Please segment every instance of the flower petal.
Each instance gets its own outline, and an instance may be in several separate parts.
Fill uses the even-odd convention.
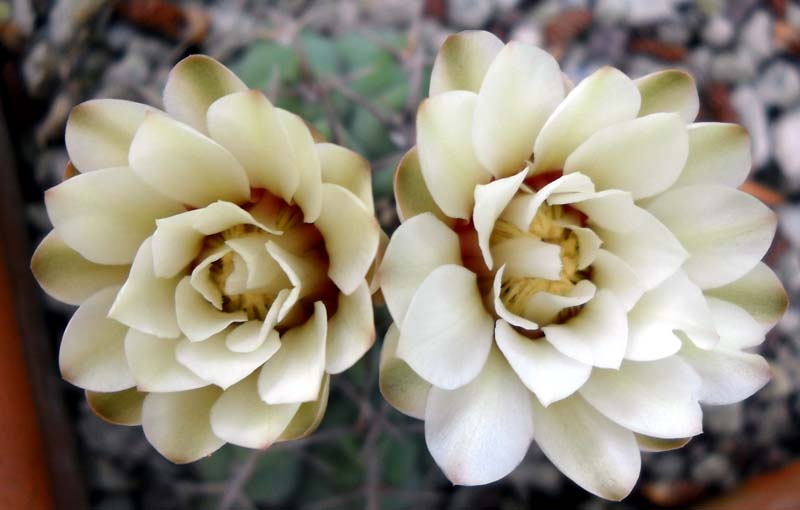
[[[285,110],[277,109],[279,120],[289,144],[299,176],[299,182],[294,196],[294,200],[304,213],[304,222],[309,223],[317,221],[324,201],[322,187],[321,169],[312,134],[301,117]]]
[[[496,177],[505,177],[519,172],[530,158],[537,135],[547,119],[564,97],[561,73],[555,59],[544,51],[531,45],[512,41],[499,52],[487,70],[476,101],[472,134],[475,151],[480,162]]]
[[[173,463],[182,464],[189,463],[209,455],[221,447],[225,441],[214,435],[210,423],[210,409],[223,391],[213,385],[194,390],[168,393],[149,393],[145,399],[142,411],[142,425],[145,436],[158,452]]]
[[[475,203],[473,213],[473,223],[478,236],[478,243],[488,270],[493,268],[492,254],[490,250],[490,240],[496,221],[519,189],[528,172],[527,167],[515,175],[495,180],[490,183],[476,186],[474,192]]]
[[[164,105],[169,114],[179,120],[186,123],[201,132],[206,133],[206,113],[211,104],[219,98],[235,92],[247,91],[246,85],[224,66],[217,61],[205,55],[191,55],[177,63],[170,71],[164,91]]]
[[[155,219],[183,211],[183,207],[174,201],[160,195],[147,186],[127,167],[105,169],[75,176],[46,191],[45,200],[48,214],[56,230],[65,243],[91,262],[110,265],[128,264],[132,261],[139,246],[155,229]]]
[[[717,348],[710,350],[703,350],[687,342],[680,353],[680,357],[691,365],[700,377],[701,383],[698,395],[699,400],[705,404],[716,405],[732,404],[743,400],[751,396],[768,383],[772,375],[769,365],[765,359],[758,355],[725,348]]]
[[[527,231],[534,219],[541,205],[546,201],[553,203],[560,202],[559,198],[562,194],[573,198],[577,193],[584,194],[593,193],[595,189],[590,178],[578,172],[565,175],[546,185],[533,194],[521,193],[517,194],[503,212],[501,218],[512,223],[521,230]]]
[[[148,114],[137,131],[131,145],[129,157],[130,166],[138,177],[154,189],[175,200],[196,207],[202,207],[217,200],[224,200],[241,203],[249,200],[250,190],[246,172],[230,152],[209,138],[182,123],[164,115]]]
[[[420,419],[424,419],[426,404],[431,385],[412,370],[406,362],[397,357],[397,348],[399,337],[399,331],[393,322],[385,335],[381,351],[380,360],[379,387],[382,395],[391,405],[404,414]]]
[[[268,253],[266,246],[268,237],[264,236],[255,235],[246,237],[228,239],[225,243],[235,251],[242,259],[246,268],[246,290],[258,290],[271,295],[291,285],[290,281],[276,259]],[[280,247],[276,245],[275,249]],[[313,282],[309,281],[309,285]]]
[[[599,290],[596,294],[575,317],[562,324],[549,325],[542,328],[548,342],[563,354],[584,364],[605,368],[618,368],[622,362],[628,337],[628,327],[625,310],[610,291]]]
[[[357,290],[351,295],[339,294],[337,310],[329,320],[326,347],[326,372],[333,374],[342,372],[357,362],[369,349],[375,342],[375,329],[372,306],[372,299],[366,281],[362,281]]]
[[[705,296],[714,326],[720,337],[719,347],[737,350],[754,347],[762,343],[769,328],[757,322],[747,311],[732,303],[709,296]]]
[[[751,169],[750,138],[746,130],[741,126],[736,124],[716,123],[698,123],[688,126],[689,148],[689,155],[685,166],[679,178],[672,187],[679,187],[698,184],[722,185],[736,188],[744,182]]]
[[[504,46],[501,40],[491,33],[483,30],[472,30],[457,33],[447,37],[438,52],[431,72],[429,95],[432,96],[452,90],[463,90],[478,92],[485,75],[492,61]]]
[[[559,246],[553,243],[544,242],[534,237],[525,236],[513,238],[498,242],[492,249],[496,259],[496,265],[506,265],[505,277],[510,278],[524,277],[541,278],[552,280],[558,280],[562,269],[561,250]]]
[[[589,176],[598,190],[617,189],[630,192],[635,199],[645,198],[659,193],[669,188],[678,178],[688,157],[688,138],[686,128],[678,114],[658,113],[618,123],[598,131],[582,144],[567,158],[564,168],[565,174],[578,171]]]
[[[596,286],[588,280],[581,280],[565,295],[560,295],[547,292],[538,292],[522,300],[519,304],[519,314],[539,324],[546,324],[552,322],[561,310],[582,305],[588,302],[595,296],[596,290]]]
[[[134,134],[148,112],[158,111],[150,106],[130,101],[111,99],[97,99],[84,102],[74,107],[68,117],[65,133],[65,144],[72,164],[82,173],[107,168],[127,166],[129,147]]]
[[[125,354],[129,366],[139,390],[145,392],[170,392],[190,390],[210,384],[197,376],[177,361],[176,356],[176,348],[181,340],[159,338],[130,328],[125,338]]]
[[[69,304],[78,305],[90,296],[105,287],[121,285],[127,278],[130,266],[124,265],[106,265],[96,264],[87,260],[63,241],[56,231],[52,229],[36,248],[31,261],[31,269],[37,281],[48,294],[58,300]]]
[[[156,220],[156,229],[151,238],[152,246],[154,271],[155,275],[161,278],[170,278],[174,277],[191,263],[193,259],[197,256],[202,248],[203,234],[192,227],[194,223],[207,209],[199,209]]]
[[[419,287],[410,303],[401,330],[397,353],[415,372],[434,385],[446,389],[454,389],[464,385],[476,377],[484,365],[492,344],[494,321],[484,308],[482,298],[478,288],[475,274],[459,265],[443,265],[432,271]]]
[[[262,400],[269,404],[277,404],[312,401],[317,399],[325,367],[325,345],[327,326],[325,306],[319,301],[315,303],[314,314],[302,325],[292,328],[281,337],[281,349],[264,364],[259,375],[258,388]]]
[[[417,134],[417,152],[425,184],[438,207],[449,217],[467,219],[471,217],[474,201],[473,193],[476,185],[488,183],[492,176],[482,167],[475,154],[472,143],[472,132],[473,114],[477,98],[475,93],[463,91],[449,91],[423,101],[419,107],[416,120]]]
[[[692,437],[687,438],[667,439],[649,437],[641,434],[635,434],[637,443],[640,449],[647,452],[659,452],[668,451],[680,448],[688,444]]]
[[[590,225],[620,232],[627,232],[633,230],[637,225],[636,220],[637,216],[634,203],[630,193],[618,190],[605,190],[599,192],[585,193],[563,194],[553,197],[548,201],[552,204],[567,204],[588,216],[588,221]]]
[[[461,265],[461,252],[458,236],[431,213],[424,213],[411,218],[398,227],[391,238],[385,252],[378,276],[383,294],[388,308],[395,322],[401,324],[405,318],[409,304],[421,283],[437,267],[447,264]]]
[[[99,417],[108,422],[119,425],[133,426],[141,424],[141,413],[143,401],[147,394],[139,391],[135,387],[120,391],[107,393],[86,391],[86,400],[91,410]]]
[[[697,185],[670,190],[649,204],[648,210],[672,231],[691,256],[682,266],[692,279],[704,289],[718,287],[732,282],[748,273],[764,255],[772,242],[777,226],[777,216],[755,197],[735,189],[719,186]]]
[[[330,387],[330,374],[324,374],[320,387],[319,394],[316,400],[302,403],[294,417],[278,439],[279,442],[295,440],[305,438],[315,431],[319,426],[324,416],[328,402]]]
[[[372,193],[372,180],[370,164],[367,160],[354,151],[332,143],[317,143],[315,147],[321,167],[322,182],[337,184],[350,191],[359,198],[371,214],[374,214],[374,203]]]
[[[606,289],[611,291],[626,311],[630,311],[640,298],[645,290],[636,273],[619,257],[604,249],[599,249],[591,266],[592,270],[592,280],[600,290]]]
[[[582,270],[587,268],[596,260],[602,241],[596,233],[592,229],[570,225],[564,225],[567,229],[572,231],[576,235],[578,242],[578,256],[577,269]]]
[[[539,329],[539,325],[535,322],[525,317],[518,315],[507,308],[502,299],[501,292],[506,265],[501,265],[495,275],[493,282],[493,301],[495,312],[499,317],[514,326],[527,330],[534,331]]]
[[[299,173],[292,148],[280,121],[277,111],[261,91],[248,90],[224,96],[210,105],[207,114],[208,132],[213,139],[227,149],[238,161],[246,172],[251,188],[263,188],[280,197],[287,203],[291,202],[299,183]]]
[[[496,324],[495,335],[498,346],[511,366],[528,389],[533,392],[542,404],[546,406],[570,396],[582,386],[588,379],[592,369],[590,365],[584,364],[560,353],[547,341],[540,339],[535,340],[521,335],[503,320],[498,320]]]
[[[778,322],[788,307],[788,297],[780,281],[773,271],[764,262],[758,262],[755,267],[742,277],[724,286],[711,289],[705,291],[706,295],[725,300],[734,304],[745,310],[762,325],[770,328]]]
[[[207,256],[198,263],[191,272],[190,281],[192,287],[217,309],[222,311],[222,305],[223,299],[222,292],[213,277],[211,268],[213,263],[219,260],[232,251],[230,246],[222,245],[209,252]],[[226,288],[232,276],[232,274],[227,277],[225,281]]]
[[[599,413],[581,397],[577,395],[545,408],[534,402],[534,425],[536,442],[545,454],[558,469],[585,490],[605,499],[620,501],[630,493],[638,478],[641,465],[641,458],[636,440],[633,433],[614,423]]]
[[[696,398],[700,385],[700,379],[691,367],[677,357],[673,357],[651,362],[636,362],[626,361],[619,370],[595,369],[589,380],[580,390],[581,395],[600,412],[620,425],[638,433],[658,438],[682,438],[694,436],[702,432],[702,412]]]
[[[483,369],[472,382],[458,389],[449,391],[435,387],[431,388],[425,412],[425,439],[431,455],[450,481],[457,485],[481,485],[500,479],[512,471],[524,458],[533,436],[533,425],[530,394],[497,350],[493,348]]]
[[[136,384],[128,367],[124,350],[124,339],[128,328],[114,320],[107,318],[108,310],[117,292],[117,287],[109,287],[98,292],[87,299],[78,309],[70,320],[64,332],[59,352],[59,365],[63,378],[69,382],[84,389],[100,392],[112,392],[128,389]]]
[[[649,74],[634,81],[641,94],[641,107],[639,111],[639,117],[659,112],[672,112],[680,114],[686,123],[691,123],[697,116],[699,109],[699,98],[695,82],[691,75],[683,71],[675,69],[669,69]]]
[[[549,170],[561,170],[569,154],[598,130],[619,122],[630,120],[636,118],[640,105],[640,95],[633,81],[620,71],[614,68],[605,66],[580,82],[557,107],[542,128],[535,142],[533,172],[538,173]]]
[[[191,286],[190,277],[186,276],[178,284],[175,293],[175,311],[178,325],[183,333],[191,342],[198,342],[208,339],[234,323],[247,321],[247,315],[244,311],[228,312],[219,311]]]
[[[398,216],[402,223],[417,215],[429,212],[433,214],[442,222],[451,227],[455,221],[445,214],[436,203],[427,187],[422,173],[417,148],[413,146],[399,162],[394,175],[394,193]]]

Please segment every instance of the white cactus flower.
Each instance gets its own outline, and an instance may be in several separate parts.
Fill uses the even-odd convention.
[[[375,341],[371,294],[367,276],[378,250],[380,230],[374,217],[369,163],[341,146],[318,142],[300,117],[273,106],[260,91],[249,90],[230,70],[206,56],[191,56],[175,65],[164,90],[165,112],[134,102],[106,99],[89,101],[74,108],[66,128],[66,147],[78,174],[45,192],[46,207],[54,227],[35,252],[31,267],[42,287],[56,299],[80,306],[64,332],[59,359],[64,379],[84,389],[94,410],[113,423],[142,424],[147,438],[163,456],[179,464],[207,456],[226,442],[257,449],[310,434],[318,425],[326,408],[329,377],[353,365]]]
[[[417,144],[399,164],[394,182],[398,211],[403,222],[393,235],[379,270],[380,285],[394,323],[382,348],[381,390],[386,398],[402,412],[425,420],[425,438],[432,456],[453,484],[486,484],[507,475],[521,462],[533,439],[559,469],[587,491],[617,501],[631,492],[640,472],[640,451],[677,448],[702,431],[700,403],[725,404],[745,399],[767,383],[771,373],[765,359],[746,350],[759,344],[784,311],[788,300],[776,276],[761,261],[775,234],[776,216],[755,198],[736,189],[750,171],[749,140],[744,128],[732,124],[692,123],[698,111],[698,96],[691,76],[671,69],[633,81],[615,68],[602,68],[572,88],[551,56],[535,47],[515,42],[506,45],[488,32],[465,32],[448,37],[435,60],[429,96],[417,113]]]

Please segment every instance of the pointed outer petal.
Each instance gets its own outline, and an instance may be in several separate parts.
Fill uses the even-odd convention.
[[[637,224],[636,220],[637,216],[636,211],[637,207],[634,203],[630,193],[618,190],[606,190],[594,193],[584,193],[565,194],[552,197],[549,203],[554,204],[568,204],[587,215],[590,224],[619,232],[628,232],[636,228]]]
[[[597,131],[613,124],[636,118],[640,105],[640,94],[633,81],[620,71],[614,68],[605,66],[579,83],[558,106],[542,128],[536,140],[533,151],[535,155],[533,173],[562,169],[566,160],[570,153]]]
[[[426,404],[431,385],[412,370],[406,362],[397,357],[396,353],[400,332],[393,322],[385,334],[381,352],[380,361],[379,385],[382,396],[397,410],[409,416],[424,420]]]
[[[659,112],[671,112],[678,113],[687,124],[693,122],[699,112],[699,98],[695,82],[691,75],[683,71],[672,69],[652,73],[634,81],[641,95],[641,107],[638,115],[641,117]]]
[[[157,277],[154,272],[151,238],[144,241],[140,247],[132,264],[128,278],[120,290],[109,311],[108,316],[130,327],[146,333],[165,338],[176,338],[180,335],[175,308],[175,291],[179,278],[166,279]]]
[[[188,339],[181,340],[176,349],[175,354],[178,361],[205,381],[226,389],[248,376],[260,367],[278,351],[281,345],[278,333],[272,330],[260,347],[250,352],[240,353],[230,351],[226,345],[226,332],[220,333],[202,342],[193,342]]]
[[[573,287],[567,295],[559,295],[546,292],[538,292],[527,298],[523,305],[523,310],[522,315],[540,324],[546,324],[552,322],[560,311],[566,308],[578,306],[582,305],[590,301],[595,296],[596,290],[596,286],[591,282],[587,280],[581,280]]]
[[[696,398],[701,384],[700,378],[689,365],[677,357],[673,357],[651,362],[636,362],[626,361],[619,370],[595,369],[587,382],[579,391],[586,400],[604,415],[624,427],[638,433],[658,438],[683,438],[697,435],[702,432],[702,412]]]
[[[650,361],[668,357],[680,350],[681,342],[674,332],[677,330],[685,332],[696,345],[707,349],[713,347],[719,340],[708,305],[699,288],[691,282],[683,271],[680,270],[657,287],[645,293],[628,315],[629,332],[626,359],[637,361]]]
[[[435,387],[431,388],[425,411],[425,439],[431,455],[450,481],[456,485],[477,485],[489,483],[499,479],[511,472],[524,458],[533,436],[533,423],[530,394],[497,349],[492,349],[483,370],[470,384],[450,391]]]
[[[235,353],[247,353],[252,352],[262,346],[267,339],[268,335],[272,329],[268,329],[264,327],[264,322],[256,320],[250,320],[236,326],[228,332],[225,340],[226,346],[229,350]]]
[[[181,340],[159,338],[130,328],[125,338],[125,354],[130,368],[139,390],[145,392],[168,392],[183,391],[208,386],[208,382],[198,377],[176,360],[176,348]]]
[[[247,174],[231,153],[214,141],[184,124],[164,115],[148,114],[137,131],[130,148],[129,163],[135,174],[154,189],[175,200],[196,207],[203,207],[217,200],[225,200],[241,203],[249,200],[250,192]]]
[[[602,241],[596,233],[592,229],[570,225],[565,225],[565,227],[573,232],[576,236],[578,240],[578,260],[577,269],[582,270],[588,267],[596,260]]]
[[[745,181],[751,169],[750,138],[746,129],[737,124],[719,123],[696,123],[688,126],[689,148],[689,156],[683,171],[673,187],[679,187],[697,184],[707,184],[737,187]]]
[[[328,403],[330,384],[330,374],[325,374],[322,380],[318,397],[314,401],[302,403],[294,417],[276,442],[280,442],[301,439],[308,436],[318,428],[324,416]]]
[[[378,249],[380,234],[380,228],[375,218],[352,192],[335,184],[325,183],[322,187],[322,210],[315,225],[323,236],[330,261],[328,276],[342,292],[349,295],[356,290],[366,275]]]
[[[176,64],[170,71],[164,91],[164,102],[165,108],[170,115],[202,132],[206,133],[206,114],[208,109],[217,99],[230,94],[247,90],[246,85],[224,66],[214,59],[204,55],[191,55]]]
[[[751,396],[768,383],[772,375],[769,365],[765,359],[758,355],[725,348],[717,348],[710,350],[699,349],[687,342],[680,353],[680,357],[691,365],[700,377],[701,384],[698,396],[701,403],[713,405],[724,405],[739,402]]]
[[[127,278],[130,266],[126,265],[106,265],[96,264],[87,260],[63,241],[56,231],[52,230],[40,243],[33,254],[31,262],[31,269],[38,282],[48,295],[68,304],[78,305],[90,296],[105,287],[121,285]]]
[[[687,438],[667,439],[655,438],[640,434],[635,434],[636,440],[639,447],[642,451],[651,452],[660,452],[673,450],[681,448],[687,444],[688,444],[692,437]]]
[[[190,282],[193,288],[215,307],[219,310],[222,310],[222,293],[217,284],[213,280],[211,274],[211,264],[231,252],[231,247],[223,245],[214,250],[193,269],[190,278]]]
[[[390,239],[379,270],[378,277],[387,306],[395,322],[401,324],[405,317],[410,303],[419,286],[434,269],[447,264],[462,265],[459,237],[431,213],[425,213],[413,217],[400,225]]]
[[[266,242],[266,250],[269,255],[283,271],[288,279],[289,284],[298,290],[297,298],[299,298],[315,293],[325,283],[326,279],[325,268],[317,258],[309,256],[298,256],[285,249],[273,241]],[[281,314],[280,320],[286,315]]]
[[[570,396],[582,386],[588,379],[592,369],[590,365],[586,365],[560,353],[549,342],[542,340],[533,340],[518,333],[505,321],[497,320],[495,332],[497,344],[500,349],[525,386],[534,393],[541,403],[546,406]]]
[[[733,282],[721,287],[705,290],[706,295],[725,300],[738,306],[747,311],[754,319],[765,327],[770,328],[778,322],[788,307],[788,297],[780,281],[773,271],[764,262],[760,262],[745,275]]]
[[[465,91],[449,91],[424,100],[419,107],[416,120],[417,136],[417,152],[424,181],[429,192],[438,206],[446,215],[452,218],[470,219],[474,203],[474,190],[476,185],[488,183],[492,177],[482,166],[475,154],[472,141],[472,126],[477,94]],[[519,166],[524,166],[524,160],[520,160]]]
[[[575,317],[562,324],[549,325],[542,328],[548,342],[563,354],[584,364],[604,368],[618,368],[622,362],[628,338],[628,326],[624,308],[610,291],[600,290]]]
[[[62,376],[68,382],[85,389],[100,392],[113,392],[126,389],[136,385],[128,366],[124,350],[124,338],[127,330],[125,326],[114,320],[107,318],[108,309],[117,291],[117,287],[110,287],[102,290],[88,298],[78,309],[70,320],[64,332],[59,353],[59,364]]]
[[[147,113],[158,111],[147,105],[129,101],[113,99],[97,99],[84,102],[73,108],[67,121],[65,133],[65,144],[72,164],[82,173],[100,169],[124,166],[128,165],[128,151],[135,132]]]
[[[557,203],[560,194],[567,194],[571,196],[576,193],[587,194],[595,192],[591,179],[576,171],[575,173],[563,176],[548,184],[533,194],[520,193],[514,198],[503,212],[501,218],[512,223],[523,231],[527,231],[541,204],[546,200],[551,203]]]
[[[149,393],[145,399],[142,411],[142,424],[144,433],[147,439],[159,453],[172,462],[178,464],[189,463],[211,454],[226,442],[214,435],[210,422],[210,412],[213,405],[222,393],[222,390],[214,386],[207,386],[195,390],[167,393]]]
[[[402,223],[417,215],[429,212],[433,214],[441,221],[449,226],[454,224],[455,220],[447,216],[438,206],[431,195],[424,180],[419,160],[418,152],[416,147],[412,147],[399,162],[394,175],[394,193],[398,216]]]
[[[422,282],[410,303],[401,330],[397,353],[417,373],[435,386],[445,389],[454,389],[465,385],[476,377],[485,363],[492,344],[494,321],[484,308],[482,298],[478,289],[476,274],[460,266],[446,265],[437,268]]]
[[[210,416],[211,426],[216,436],[230,443],[245,447],[262,449],[271,446],[278,438],[292,420],[300,407],[299,403],[268,405],[260,399],[257,386],[258,376],[253,374],[226,390],[213,405]]]
[[[289,144],[299,178],[297,188],[294,195],[294,200],[304,213],[304,222],[309,223],[316,222],[323,207],[321,167],[313,138],[309,130],[302,119],[298,116],[285,110],[277,109],[279,120]]]
[[[155,230],[155,218],[172,215],[184,210],[181,205],[157,193],[147,186],[127,167],[105,169],[78,175],[63,182],[45,192],[45,202],[48,214],[56,230],[65,243],[91,262],[109,265],[127,264],[131,262],[140,244]]]
[[[636,273],[619,257],[604,249],[599,249],[592,264],[592,280],[600,290],[610,290],[615,296],[626,312],[631,310],[641,297],[645,290]]]
[[[560,254],[561,250],[557,244],[544,242],[536,238],[527,236],[503,240],[491,248],[496,260],[496,265],[506,265],[506,277],[510,278],[521,277],[535,277],[558,281],[562,267],[562,263]]]
[[[251,188],[264,188],[284,199],[287,203],[291,202],[299,183],[299,175],[292,148],[280,122],[277,111],[263,93],[257,90],[248,90],[224,96],[214,102],[208,109],[206,119],[210,136],[229,151],[246,171]]]
[[[326,309],[322,302],[316,301],[313,316],[305,323],[290,330],[283,335],[281,349],[265,363],[259,374],[258,388],[262,400],[269,404],[279,404],[297,402],[309,402],[317,399],[325,367],[325,343],[327,331]]]
[[[197,342],[205,340],[220,332],[233,323],[247,321],[247,316],[244,310],[230,313],[219,311],[191,286],[190,277],[186,276],[178,283],[175,293],[175,311],[180,329],[190,341]]]
[[[373,316],[371,295],[365,280],[352,295],[339,294],[337,312],[329,319],[326,347],[326,373],[335,374],[342,372],[357,362],[369,349],[374,344],[376,335]]]
[[[683,263],[688,258],[688,254],[674,234],[651,214],[643,209],[633,208],[636,218],[630,218],[637,226],[632,230],[624,233],[598,228],[594,229],[603,241],[605,249],[620,258],[633,270],[638,277],[645,290],[656,286],[674,273]]]
[[[477,93],[491,63],[504,46],[501,40],[490,32],[479,30],[471,30],[449,35],[438,51],[433,67],[430,82],[429,97],[452,90],[465,90]]]
[[[536,138],[545,122],[564,97],[563,83],[558,65],[554,58],[544,51],[531,45],[512,41],[499,52],[488,68],[477,98],[472,126],[472,138],[478,159],[495,177],[505,177],[519,172],[531,156]]]
[[[523,181],[527,176],[528,170],[527,165],[521,172],[509,177],[495,180],[487,184],[476,186],[474,192],[475,203],[473,213],[473,223],[478,235],[478,243],[488,270],[493,268],[493,261],[490,249],[490,238],[497,220],[519,189]]]
[[[372,181],[370,164],[367,160],[354,151],[332,143],[317,143],[315,147],[320,164],[322,182],[337,184],[350,191],[359,198],[372,215],[374,213],[374,203],[372,193]]]
[[[234,238],[226,241],[226,245],[232,248],[243,260],[247,269],[246,289],[261,289],[266,287],[270,289],[278,290],[289,286],[289,281],[277,261],[268,254],[266,247],[267,238],[258,236],[250,236],[248,237]]]
[[[156,220],[156,229],[152,236],[152,246],[155,275],[161,278],[171,278],[177,275],[192,262],[202,248],[203,234],[193,229],[193,224],[205,209],[199,209]]]
[[[118,425],[134,426],[141,424],[141,413],[143,401],[147,394],[139,391],[135,388],[128,389],[116,392],[105,393],[86,391],[85,394],[87,402],[91,410],[99,417],[108,422]]]
[[[496,273],[493,282],[493,292],[495,313],[501,318],[510,324],[528,330],[533,331],[539,329],[539,325],[535,322],[515,314],[506,307],[501,298],[501,286],[506,266],[502,264]]]
[[[768,328],[758,322],[746,311],[733,303],[709,296],[706,296],[714,326],[720,337],[719,347],[738,350],[757,346],[763,342]]]
[[[603,498],[616,501],[622,500],[630,493],[638,478],[641,466],[641,456],[634,434],[603,416],[580,396],[576,395],[545,408],[533,401],[533,417],[536,442],[551,462],[563,473],[585,490]]]
[[[375,295],[380,290],[379,269],[381,267],[385,253],[389,243],[389,237],[382,229],[380,230],[379,245],[376,255],[365,278],[368,283],[369,290],[371,295]],[[385,303],[382,293],[376,296],[376,305],[384,305]]]
[[[564,174],[579,171],[589,176],[599,190],[618,189],[630,192],[636,200],[658,194],[669,188],[678,178],[688,157],[688,139],[686,127],[678,114],[659,113],[618,123],[598,131],[582,144],[567,158],[564,168]]]
[[[718,287],[732,282],[748,273],[765,254],[772,242],[777,226],[777,218],[775,213],[753,196],[732,188],[718,186],[696,185],[672,190],[660,196],[649,205],[648,210],[672,231],[691,256],[682,267],[695,282],[704,289]]]

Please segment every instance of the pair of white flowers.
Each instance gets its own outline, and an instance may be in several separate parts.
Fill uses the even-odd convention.
[[[380,287],[394,322],[383,341],[380,377],[381,392],[399,411],[425,420],[425,438],[432,456],[454,484],[484,484],[505,476],[520,463],[533,439],[560,470],[591,493],[616,500],[628,494],[638,478],[641,451],[676,448],[701,432],[701,403],[726,404],[746,398],[769,381],[768,363],[745,349],[758,345],[786,308],[786,295],[774,274],[761,261],[775,233],[775,216],[766,206],[737,189],[750,170],[749,139],[741,126],[694,122],[699,102],[692,78],[679,71],[664,71],[633,81],[616,69],[603,68],[573,87],[550,55],[527,44],[502,42],[487,32],[465,32],[448,37],[435,61],[430,93],[417,114],[417,143],[398,164],[394,190],[402,223],[380,257],[381,233],[374,217],[369,164],[351,150],[320,141],[299,117],[277,108],[216,61],[202,56],[188,57],[172,70],[164,94],[165,112],[126,101],[96,100],[77,106],[68,120],[65,143],[77,174],[45,193],[53,229],[35,252],[31,267],[44,289],[57,299],[80,306],[65,331],[59,356],[63,378],[83,388],[94,411],[114,423],[142,424],[148,440],[171,461],[189,462],[210,454],[226,442],[256,448],[309,435],[319,424],[326,408],[329,378],[355,363],[375,341],[371,295]]]

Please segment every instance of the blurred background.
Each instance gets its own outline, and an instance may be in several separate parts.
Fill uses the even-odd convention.
[[[0,120],[0,244],[7,271],[0,275],[0,336],[0,402],[4,424],[28,432],[31,438],[1,431],[0,507],[12,509],[11,501],[29,501],[32,508],[119,510],[149,509],[520,509],[573,508],[581,510],[659,508],[800,509],[800,314],[796,298],[800,296],[800,4],[785,0],[340,0],[334,1],[0,0],[0,96],[7,140]],[[57,344],[72,309],[47,298],[34,284],[27,268],[34,246],[50,227],[42,201],[43,190],[61,181],[68,157],[63,142],[65,121],[72,106],[90,98],[123,98],[161,106],[161,91],[169,69],[184,56],[198,52],[212,55],[233,69],[250,87],[264,90],[273,102],[306,118],[331,139],[370,158],[379,220],[388,233],[398,225],[391,188],[394,165],[414,141],[414,108],[425,95],[434,54],[446,35],[463,29],[488,29],[504,39],[513,38],[539,45],[556,56],[566,74],[576,82],[607,63],[636,77],[671,66],[689,70],[697,79],[701,100],[700,119],[742,123],[752,136],[753,171],[744,188],[775,209],[780,217],[779,233],[767,258],[795,302],[760,349],[773,366],[774,378],[761,392],[741,404],[705,409],[704,433],[679,451],[643,455],[642,479],[624,503],[607,503],[584,492],[555,470],[534,444],[523,464],[505,480],[480,488],[452,487],[433,463],[425,447],[422,423],[401,415],[382,401],[377,386],[378,345],[347,374],[332,379],[331,401],[320,430],[311,438],[256,452],[229,446],[193,465],[175,466],[162,458],[147,444],[140,429],[108,425],[89,412],[81,391],[59,380]],[[388,324],[388,313],[377,311],[379,341]]]

